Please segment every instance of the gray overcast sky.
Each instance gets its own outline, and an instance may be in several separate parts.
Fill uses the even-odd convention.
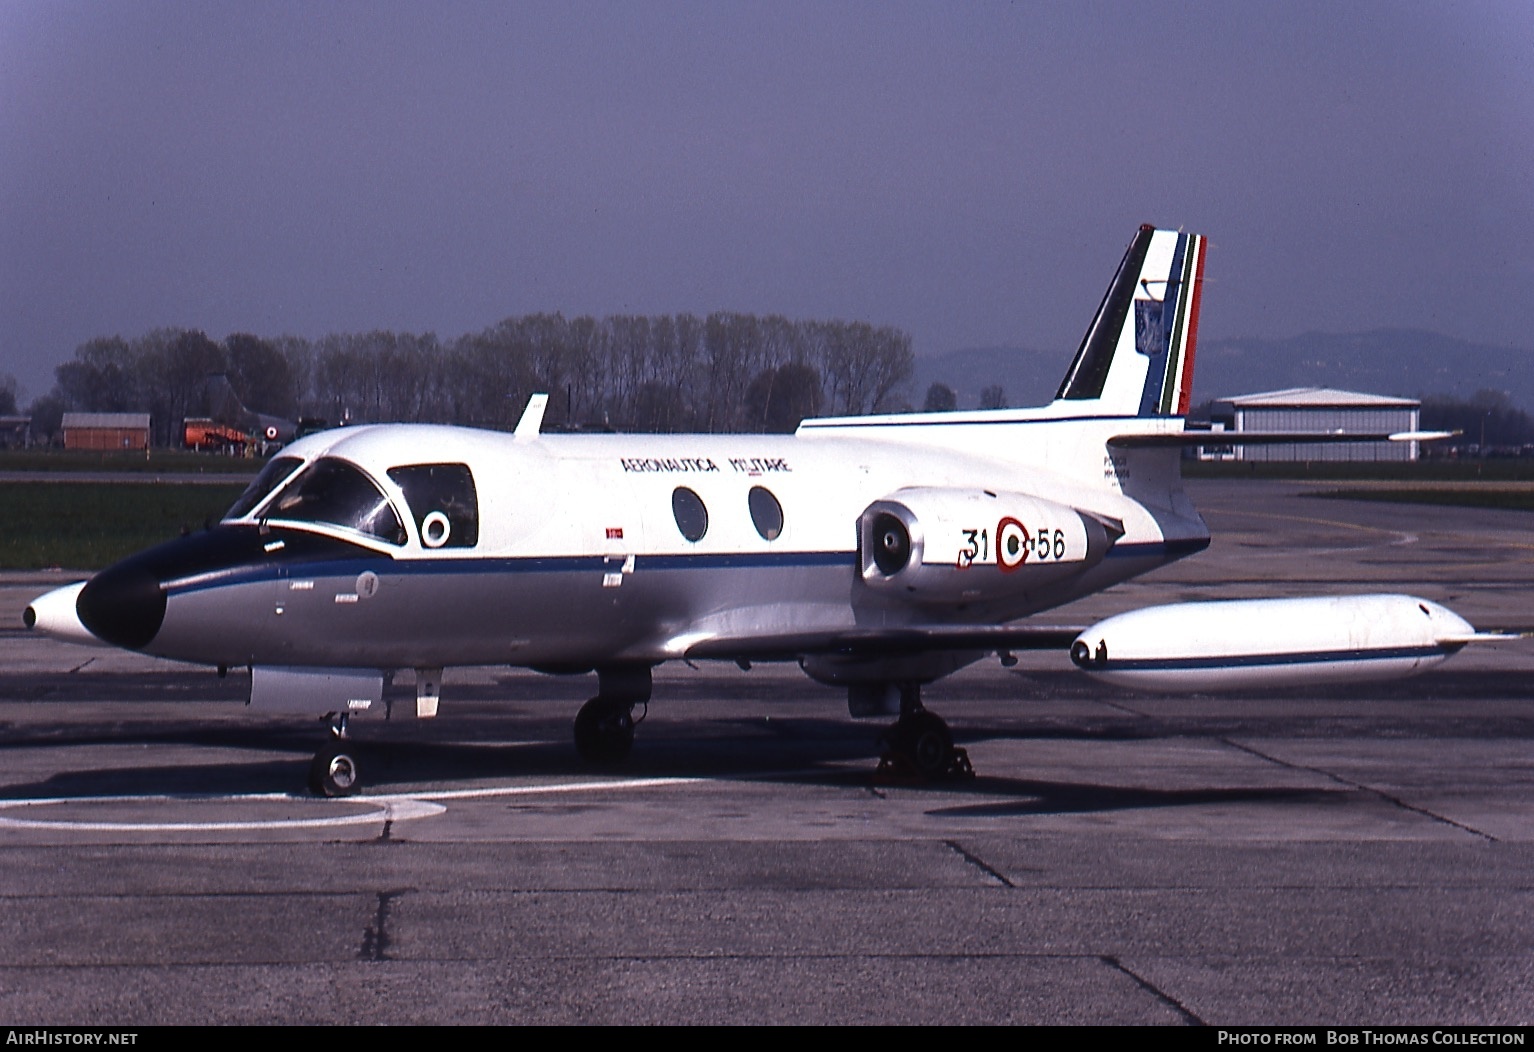
[[[51,387],[53,368],[87,338],[174,326],[275,335],[389,328],[456,336],[521,312],[597,313],[735,310],[892,323],[913,333],[918,354],[1005,343],[1059,350],[1063,368],[1136,225],[1147,220],[1211,235],[1203,331],[1218,338],[1408,326],[1525,348],[1534,266],[1534,3],[1503,2],[705,3],[223,3],[0,0],[0,364],[34,397]]]

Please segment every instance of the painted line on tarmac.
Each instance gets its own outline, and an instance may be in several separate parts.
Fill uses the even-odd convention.
[[[1227,514],[1316,525],[1329,526],[1352,531],[1382,534],[1393,539],[1382,545],[1374,544],[1316,550],[1306,553],[1312,555],[1345,554],[1366,551],[1379,547],[1398,547],[1419,543],[1418,535],[1404,531],[1337,520],[1243,509],[1227,508],[1211,508],[1204,509],[1215,514]]]
[[[187,831],[200,832],[315,828],[377,823],[381,821],[426,817],[445,811],[440,805],[404,800],[373,801],[365,797],[337,803],[372,804],[372,809],[363,812],[322,817],[200,822],[150,822],[134,821],[114,822],[81,820],[16,818],[0,813],[0,828],[44,829],[119,832],[164,832]],[[233,796],[119,796],[46,798],[0,801],[0,812],[46,806],[73,805],[227,803],[322,803],[286,794],[249,794]]]
[[[320,828],[402,821],[436,816],[448,810],[439,801],[666,787],[699,783],[706,779],[680,777],[498,787],[342,798],[328,800],[285,794],[115,796],[0,799],[0,828],[94,832],[216,832]],[[309,818],[188,822],[100,821],[12,817],[4,812],[61,805],[164,804],[184,805],[190,803],[295,803],[316,807],[363,806],[370,809],[355,813]]]
[[[403,800],[426,801],[468,799],[597,791],[608,789],[654,788],[705,783],[711,779],[684,777],[666,777],[662,778],[614,780],[527,786],[510,786],[494,788],[430,791],[368,798],[378,800]]]

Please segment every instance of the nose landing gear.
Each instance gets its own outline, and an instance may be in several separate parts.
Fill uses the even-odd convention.
[[[347,717],[344,713],[334,717],[326,716],[331,736],[329,741],[315,753],[309,769],[308,787],[315,795],[334,798],[355,795],[361,788],[360,768],[356,758],[354,743],[346,737]]]

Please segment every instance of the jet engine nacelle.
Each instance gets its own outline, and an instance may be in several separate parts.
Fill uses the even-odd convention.
[[[924,604],[963,604],[1011,598],[1078,573],[1098,563],[1123,530],[1116,523],[1104,521],[1067,506],[1024,494],[943,488],[907,488],[868,506],[858,523],[862,580],[871,588]]]
[[[1456,614],[1435,603],[1403,595],[1358,596],[1197,602],[1146,608],[1108,618],[1085,631],[1071,645],[1072,662],[1093,677],[1120,686],[1146,691],[1189,692],[1273,688],[1299,685],[1398,678],[1434,666],[1477,637],[1474,628]]]

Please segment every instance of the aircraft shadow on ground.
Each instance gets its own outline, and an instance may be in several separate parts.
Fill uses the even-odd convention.
[[[590,677],[505,677],[493,683],[456,686],[438,721],[368,717],[353,724],[367,792],[378,794],[480,783],[509,778],[690,777],[864,788],[883,786],[911,791],[984,796],[986,801],[933,810],[938,815],[985,817],[1239,803],[1277,803],[1343,799],[1349,791],[1265,787],[1158,789],[997,777],[987,742],[1127,743],[1176,739],[1216,741],[1222,737],[1330,737],[1382,732],[1394,737],[1534,739],[1534,720],[1519,702],[1524,682],[1501,672],[1471,670],[1368,686],[1363,692],[1271,691],[1218,699],[1218,708],[1186,708],[1186,698],[1108,692],[1073,672],[1037,672],[941,685],[929,692],[928,703],[951,719],[956,743],[970,750],[981,777],[959,782],[876,779],[877,739],[887,720],[847,720],[832,692],[813,702],[814,715],[777,703],[748,677],[660,683],[651,710],[661,718],[641,723],[633,754],[622,767],[600,770],[582,763],[570,741],[570,719],[593,684]],[[231,760],[106,767],[80,752],[81,768],[0,789],[4,796],[220,795],[303,792],[310,757],[326,738],[317,720],[247,713],[241,703],[247,682],[237,674],[223,680],[202,669],[183,673],[0,675],[0,700],[25,705],[27,716],[0,732],[0,755],[10,753],[19,772],[25,751],[124,746],[220,750]],[[1303,710],[1252,711],[1241,703],[1259,700],[1305,702]],[[143,702],[187,708],[185,717],[132,709]],[[1453,702],[1509,701],[1468,713]],[[967,703],[989,703],[973,719],[965,717]],[[1053,703],[1049,711],[1029,709],[1030,698]],[[81,718],[78,703],[100,707]]]
[[[596,769],[580,761],[567,739],[544,736],[508,745],[506,720],[494,720],[498,733],[481,744],[464,740],[424,740],[401,732],[356,740],[370,795],[459,787],[511,778],[699,778],[925,794],[951,801],[955,795],[985,798],[983,802],[937,807],[927,813],[937,816],[987,818],[1232,804],[1299,804],[1340,801],[1354,790],[1269,787],[1196,787],[1164,789],[987,775],[983,733],[961,734],[960,741],[977,747],[981,775],[975,779],[927,781],[876,774],[875,726],[803,718],[770,720],[731,719],[673,724],[647,741],[642,736],[628,762],[616,768]],[[65,735],[43,735],[29,742],[0,744],[0,752],[105,745],[213,748],[235,754],[231,761],[85,768],[59,772],[34,782],[13,784],[0,791],[10,799],[121,796],[215,797],[304,791],[309,757],[322,735],[299,726],[242,727],[224,725],[152,729],[142,726]],[[1016,739],[1063,737],[1057,728],[1013,728],[1001,737]],[[1086,740],[1117,739],[1121,735],[1075,731],[1069,736]],[[541,720],[536,728],[515,720],[523,731],[566,730]],[[432,729],[445,737],[454,729],[444,725]]]
[[[935,817],[997,818],[1045,815],[1246,804],[1333,804],[1359,791],[1340,787],[1332,789],[1269,787],[1237,787],[1165,789],[1002,778],[977,778],[973,791],[979,795],[1012,797],[1016,800],[934,808],[925,813]]]
[[[1522,699],[1530,696],[1529,682],[1519,675],[1496,669],[1458,670],[1452,665],[1407,678],[1342,685],[1316,685],[1185,695],[1135,691],[1096,683],[1078,671],[1015,670],[1011,677],[965,682],[940,681],[923,692],[928,704],[940,709],[962,703],[963,697],[1013,701],[1023,705],[1032,700],[1119,703],[1134,707],[1194,699],[1230,703],[1233,709],[1242,701],[1274,700],[1315,701],[1334,698],[1339,714],[1364,701],[1443,701]]]

